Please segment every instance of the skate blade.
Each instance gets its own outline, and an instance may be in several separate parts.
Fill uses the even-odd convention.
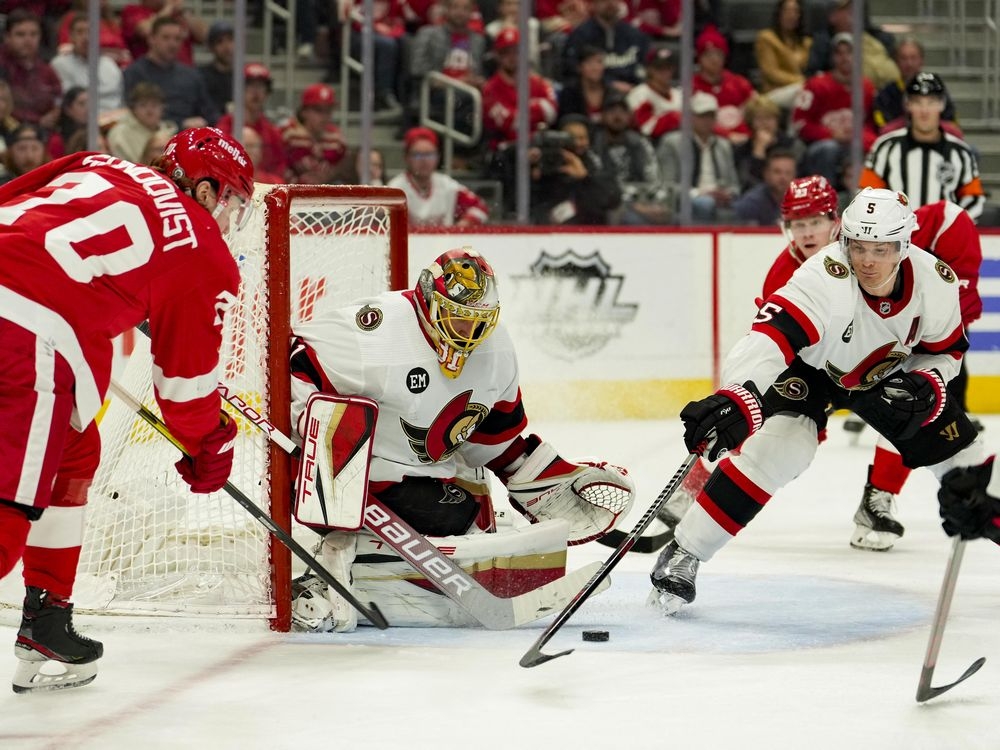
[[[688,602],[682,598],[667,592],[662,592],[653,587],[646,601],[647,606],[655,607],[659,609],[664,616],[675,616]]]
[[[900,536],[889,532],[878,532],[866,527],[860,525],[855,527],[855,531],[850,541],[850,546],[856,549],[875,551],[887,551],[891,549]]]
[[[97,669],[97,661],[84,664],[71,664],[43,658],[19,661],[12,680],[12,690],[18,694],[74,688],[88,684],[96,679]]]

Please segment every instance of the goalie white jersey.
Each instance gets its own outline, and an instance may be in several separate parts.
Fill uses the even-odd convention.
[[[750,332],[734,346],[726,359],[722,383],[743,383],[751,379],[763,393],[797,355],[807,364],[825,372],[839,386],[848,390],[867,390],[896,370],[937,369],[946,383],[958,373],[964,351],[968,348],[960,314],[957,277],[946,263],[913,246],[900,263],[898,289],[888,297],[876,298],[864,293],[837,244],[831,244],[801,265],[785,286],[777,290],[761,305]]]
[[[518,366],[513,342],[502,324],[470,354],[458,378],[448,378],[442,373],[438,355],[418,322],[412,291],[390,292],[359,301],[296,327],[292,355],[292,420],[297,426],[308,397],[316,391],[368,397],[379,403],[379,416],[374,438],[370,478],[373,483],[398,482],[405,476],[425,476],[446,479],[460,476],[463,466],[480,467],[501,455],[527,424],[520,398]]]

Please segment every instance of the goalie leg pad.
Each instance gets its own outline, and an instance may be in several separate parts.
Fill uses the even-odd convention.
[[[535,443],[534,448],[506,482],[512,506],[533,522],[561,518],[570,522],[569,545],[581,544],[604,535],[614,527],[620,517],[627,514],[634,500],[635,486],[625,469],[602,462],[569,462],[561,458],[549,443]]]
[[[350,590],[352,589],[352,579],[351,570],[356,556],[357,534],[337,531],[329,533],[324,537],[321,553],[322,561],[327,570],[341,583]],[[357,625],[357,610],[334,590],[328,587],[325,593],[331,606],[332,629],[336,632],[353,632]]]

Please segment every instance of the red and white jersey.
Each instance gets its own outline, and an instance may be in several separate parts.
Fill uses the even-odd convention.
[[[517,120],[518,102],[516,82],[499,71],[483,84],[482,91],[483,120],[491,150],[495,149],[499,144],[514,141],[517,137]],[[529,127],[532,134],[536,132],[540,125],[551,125],[555,120],[559,109],[554,89],[548,80],[536,74],[529,74]]]
[[[519,389],[519,372],[513,343],[502,323],[470,354],[458,378],[447,378],[440,369],[438,354],[420,327],[412,291],[389,292],[357,302],[295,327],[292,356],[292,421],[297,426],[309,396],[316,391],[370,397],[380,405],[373,445],[370,482],[396,482],[407,476],[425,476],[448,479],[456,477],[463,466],[480,467],[501,456],[527,425]]]
[[[110,382],[113,338],[148,318],[152,337],[153,381],[164,418],[173,433],[192,452],[199,450],[201,439],[218,425],[220,402],[216,389],[223,314],[234,301],[239,283],[238,269],[212,216],[158,171],[104,154],[80,152],[46,164],[0,188],[0,316],[37,334],[68,361],[75,377],[74,428],[83,430],[97,414]]]
[[[838,244],[831,244],[803,263],[785,285],[769,296],[760,307],[749,334],[739,341],[726,357],[722,382],[728,384],[752,380],[763,393],[797,355],[807,364],[828,374],[837,385],[848,390],[867,390],[896,370],[937,369],[946,382],[957,376],[963,354],[968,347],[958,307],[958,280],[949,265],[914,246],[900,264],[901,288],[898,294],[878,299],[863,293]]]
[[[981,315],[982,303],[978,290],[978,284],[982,255],[980,237],[975,225],[968,213],[955,204],[947,201],[940,201],[915,209],[918,226],[911,238],[911,245],[924,249],[947,263],[958,277],[962,323],[967,327]],[[762,299],[766,298],[788,282],[794,272],[805,260],[797,248],[790,243],[774,261],[764,281]]]
[[[439,172],[431,174],[430,189],[425,192],[414,183],[408,174],[404,172],[391,179],[388,186],[403,190],[407,198],[408,222],[410,227],[427,226],[452,226],[463,219],[469,223],[478,225],[484,223],[488,216],[488,208],[481,198],[450,176]]]
[[[692,79],[692,93],[703,92],[711,94],[717,98],[718,106],[715,133],[726,138],[732,133],[751,134],[744,117],[744,109],[746,104],[756,93],[749,80],[728,70],[723,70],[721,80],[713,83],[697,72]]]
[[[626,96],[626,100],[633,114],[633,128],[655,141],[665,133],[678,129],[680,125],[683,98],[681,88],[673,87],[668,98],[654,90],[645,82],[632,88]]]
[[[809,78],[796,98],[792,116],[792,127],[803,141],[808,144],[833,137],[831,128],[851,127],[853,122],[851,85],[839,83],[830,73],[819,73]],[[863,78],[863,113],[862,134],[863,148],[867,152],[878,137],[873,118],[874,84],[867,78]]]

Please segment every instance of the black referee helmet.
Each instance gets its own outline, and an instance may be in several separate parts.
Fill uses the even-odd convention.
[[[929,72],[919,72],[910,80],[906,87],[905,92],[907,96],[934,96],[942,98],[946,97],[946,88],[942,80],[937,74]]]

